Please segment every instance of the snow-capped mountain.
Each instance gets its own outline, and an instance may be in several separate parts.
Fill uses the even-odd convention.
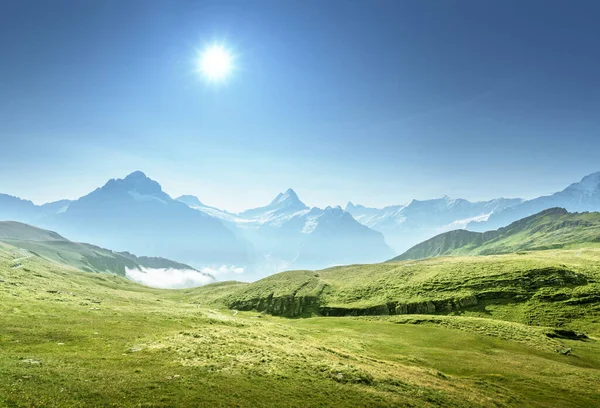
[[[479,222],[472,222],[468,224],[467,228],[474,231],[485,231],[500,228],[520,219],[530,216],[539,212],[550,208],[559,207],[564,208],[570,212],[600,211],[600,171],[586,176],[579,182],[572,184],[563,190],[548,196],[543,196],[530,200],[524,201],[518,205],[506,208],[500,211],[495,211],[487,220],[483,220]]]
[[[338,206],[334,208],[328,207],[323,210],[313,208],[305,217],[305,223],[301,232],[308,235],[300,247],[298,255],[294,263],[294,267],[311,269],[320,268],[324,263],[328,266],[359,263],[372,263],[377,262],[394,252],[385,242],[383,234],[361,224],[354,219],[350,213]]]
[[[296,268],[321,268],[346,263],[364,263],[382,261],[393,252],[384,241],[383,235],[357,222],[350,214],[339,207],[310,208],[303,203],[291,188],[280,194],[266,206],[247,210],[239,214],[233,214],[204,205],[197,197],[183,196],[178,199],[196,210],[219,217],[235,229],[254,246],[261,260],[261,268],[270,272],[277,270]]]
[[[254,278],[293,268],[320,268],[345,263],[362,263],[384,261],[418,243],[443,232],[467,227],[477,231],[494,229],[505,226],[514,221],[553,207],[562,207],[570,211],[600,211],[600,172],[589,175],[558,193],[526,201],[519,199],[499,199],[477,202],[446,197],[430,200],[413,200],[408,204],[377,208],[371,208],[349,202],[344,211],[341,207],[312,208],[303,203],[292,188],[279,194],[267,205],[235,214],[205,204],[195,196],[181,196],[175,200],[162,190],[161,185],[141,172],[135,172],[122,179],[114,179],[87,195],[75,201],[63,200],[39,206],[16,197],[0,194],[0,220],[19,221],[54,230],[79,241],[90,242],[116,250],[123,250],[175,259],[201,269],[247,271]]]
[[[227,211],[218,209],[214,207],[204,205],[198,198],[192,195],[183,195],[175,199],[186,204],[191,208],[205,213],[212,216],[220,219],[227,222],[236,222],[237,218],[237,215],[227,212]]]
[[[486,219],[494,212],[521,203],[522,199],[506,199],[502,198],[481,202],[472,202],[462,199],[454,199],[446,196],[442,198],[427,200],[412,200],[409,204],[391,206],[380,209],[366,207],[349,202],[346,207],[346,211],[353,215],[359,222],[385,235],[387,242],[399,253],[424,240],[443,232],[455,229],[464,228],[469,222]]]
[[[66,211],[45,218],[40,221],[41,226],[50,228],[79,241],[90,242],[116,250],[123,250],[175,259],[200,268],[210,265],[229,265],[248,264],[251,257],[247,243],[237,237],[218,219],[202,212],[196,211],[181,202],[174,200],[162,190],[160,184],[138,171],[133,173],[122,179],[113,179],[91,193],[70,203]]]
[[[294,190],[288,189],[286,192],[278,194],[276,198],[267,206],[247,210],[239,214],[239,217],[243,219],[250,219],[260,223],[265,223],[276,222],[276,220],[289,215],[308,210],[309,209],[298,197]]]

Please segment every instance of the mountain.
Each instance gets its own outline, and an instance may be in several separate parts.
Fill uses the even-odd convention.
[[[46,216],[59,213],[65,211],[71,201],[69,200],[63,200],[46,204],[39,206],[28,200],[24,200],[17,197],[5,194],[0,194],[0,220],[12,220],[24,222],[36,222]]]
[[[525,201],[515,206],[511,206],[499,211],[494,212],[487,220],[483,221],[468,223],[467,228],[474,231],[483,231],[502,227],[522,218],[532,215],[546,209],[556,207],[564,208],[570,212],[600,211],[600,171],[584,177],[580,182],[572,184],[563,190],[548,196],[544,196]]]
[[[107,272],[129,277],[131,270],[135,270],[139,273],[147,273],[149,269],[161,269],[160,273],[168,274],[178,270],[196,274],[206,282],[215,280],[210,274],[198,271],[188,265],[158,257],[138,257],[128,252],[116,252],[86,243],[73,242],[54,232],[17,222],[11,221],[7,222],[0,222],[0,241],[22,250],[23,259],[32,256],[36,256],[46,260],[73,267],[89,272]]]
[[[0,220],[9,220],[28,221],[36,218],[38,213],[38,207],[30,201],[21,199],[17,197],[5,194],[0,194]]]
[[[257,269],[262,270],[262,276],[285,269],[294,268],[319,268],[347,263],[365,263],[381,261],[392,255],[393,251],[386,245],[383,235],[357,222],[350,214],[339,207],[310,208],[302,202],[294,190],[290,189],[280,193],[266,206],[250,209],[238,214],[234,214],[205,205],[195,196],[181,196],[178,200],[199,211],[219,218],[240,236],[251,242],[259,256]]]
[[[263,207],[247,210],[239,214],[239,217],[245,219],[254,219],[260,222],[269,222],[283,215],[292,214],[309,209],[298,197],[294,190],[289,189],[283,193],[278,194],[276,198],[268,205]]]
[[[520,220],[500,229],[482,233],[463,230],[457,230],[444,233],[418,244],[393,260],[422,259],[432,257],[448,255],[485,255],[510,253],[525,250],[539,250],[561,248],[571,245],[590,243],[600,243],[600,213],[570,213],[562,208],[552,208]]]
[[[150,254],[163,257],[180,259],[199,268],[211,265],[244,265],[249,262],[250,256],[247,243],[235,236],[219,219],[192,209],[183,203],[175,200],[165,193],[157,182],[138,171],[133,173],[122,179],[113,179],[91,193],[70,203],[66,210],[40,221],[41,226],[56,230],[79,241],[94,242],[106,247]]]
[[[294,268],[303,268],[316,269],[326,266],[350,264],[379,262],[393,252],[387,245],[382,234],[367,227],[357,222],[350,214],[339,207],[327,207],[324,211],[313,211],[313,218],[307,217],[310,223],[305,223],[304,231],[308,225],[315,226],[301,246],[297,257],[293,264]]]
[[[400,252],[423,240],[445,231],[463,228],[471,221],[479,219],[485,219],[493,213],[502,209],[522,203],[522,199],[508,199],[502,198],[480,202],[472,202],[462,199],[453,199],[446,196],[442,198],[429,200],[412,200],[408,205],[395,205],[379,209],[366,207],[361,205],[355,205],[350,201],[345,208],[360,223],[384,234],[387,241],[396,251]]]
[[[175,199],[185,204],[191,208],[205,213],[209,215],[220,219],[226,222],[234,222],[237,220],[237,216],[224,210],[217,209],[217,208],[205,205],[195,196],[191,195],[183,195]]]

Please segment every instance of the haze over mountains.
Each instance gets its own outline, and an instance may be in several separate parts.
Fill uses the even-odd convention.
[[[198,198],[191,196],[182,196],[177,199],[186,203],[192,208],[219,218],[227,225],[253,244],[254,248],[261,256],[261,265],[263,269],[270,269],[272,273],[279,270],[292,268],[299,269],[304,268],[311,269],[320,267],[353,263],[368,263],[380,261],[387,254],[394,253],[386,244],[383,235],[359,223],[347,212],[338,207],[310,208],[303,203],[291,188],[279,194],[266,206],[247,210],[237,215],[203,205]]]
[[[600,172],[587,176],[558,193],[530,200],[500,198],[481,202],[446,197],[430,200],[414,200],[405,205],[396,205],[378,209],[348,203],[346,207],[311,208],[304,203],[292,188],[280,193],[267,205],[235,214],[207,205],[198,197],[187,195],[174,199],[162,190],[160,184],[138,171],[122,179],[114,179],[85,196],[73,201],[65,200],[38,206],[29,201],[0,193],[0,220],[20,221],[52,230],[77,241],[88,242],[117,251],[129,251],[139,254],[169,258],[222,278],[250,280],[287,269],[315,269],[344,264],[382,262],[425,240],[444,232],[464,228],[477,231],[494,229],[552,207],[562,207],[569,211],[600,211]]]
[[[473,221],[486,219],[493,213],[521,203],[522,199],[508,199],[502,198],[480,202],[473,202],[463,199],[454,199],[446,196],[442,198],[422,201],[413,199],[409,204],[391,206],[380,209],[366,207],[349,202],[346,207],[346,211],[353,215],[358,221],[384,234],[387,241],[397,252],[401,252],[418,242],[445,231],[463,228],[469,223]]]

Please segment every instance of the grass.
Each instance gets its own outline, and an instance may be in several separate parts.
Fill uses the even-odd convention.
[[[600,247],[583,247],[575,249],[521,252],[522,253],[479,257],[442,257],[416,261],[404,261],[379,264],[342,266],[319,271],[296,271],[280,273],[250,284],[232,282],[206,286],[186,292],[190,298],[205,298],[208,305],[213,305],[211,299],[219,300],[214,305],[220,307],[224,305],[241,310],[256,310],[284,316],[339,315],[385,315],[422,313],[493,318],[526,324],[568,328],[600,335]]]
[[[30,225],[9,221],[4,222],[0,221],[0,241],[8,245],[19,248],[24,255],[34,255],[56,263],[73,267],[89,272],[108,272],[126,276],[126,268],[137,269],[141,267],[159,268],[193,269],[189,266],[162,258],[152,257],[139,257],[126,252],[119,253],[90,244],[72,242],[54,232],[34,227]]]
[[[299,407],[474,406],[565,407],[600,406],[600,344],[596,341],[595,310],[567,316],[570,324],[585,327],[591,339],[584,342],[546,337],[554,326],[523,324],[525,317],[536,318],[529,304],[548,304],[548,311],[561,302],[594,296],[582,289],[588,285],[547,286],[533,291],[541,298],[518,303],[480,305],[459,315],[396,315],[390,316],[285,318],[248,311],[233,312],[223,306],[235,295],[253,300],[255,293],[270,292],[277,298],[322,296],[332,302],[356,302],[356,293],[365,296],[365,305],[406,293],[408,299],[421,299],[423,287],[431,291],[432,299],[444,293],[442,287],[453,281],[453,293],[463,290],[467,276],[475,283],[485,278],[507,276],[507,287],[513,287],[517,273],[531,266],[564,265],[590,279],[597,274],[597,249],[515,255],[511,258],[493,257],[443,260],[337,268],[316,272],[287,273],[252,284],[220,283],[193,290],[159,290],[141,286],[116,275],[86,273],[36,257],[21,259],[15,269],[13,259],[23,257],[19,249],[0,243],[0,407],[92,407],[253,406]],[[567,300],[548,301],[560,291],[570,292]],[[556,351],[572,348],[567,356]],[[381,286],[388,279],[390,287]]]

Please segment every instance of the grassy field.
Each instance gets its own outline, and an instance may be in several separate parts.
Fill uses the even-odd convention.
[[[86,273],[35,257],[23,258],[21,250],[0,243],[0,407],[55,407],[290,406],[356,407],[361,406],[550,406],[571,407],[600,405],[600,351],[594,313],[572,317],[569,323],[585,327],[590,339],[581,341],[547,337],[553,327],[519,324],[519,305],[490,305],[491,314],[483,307],[458,315],[399,315],[391,316],[284,318],[252,312],[238,312],[224,308],[223,299],[250,288],[251,284],[221,283],[198,289],[173,291],[146,288],[116,275]],[[313,281],[314,272],[283,273],[279,285],[274,277],[258,284],[279,296],[291,291],[324,292],[321,280]],[[338,282],[336,288],[349,297],[349,290],[375,272],[359,267],[346,267],[317,272],[320,278]],[[560,264],[576,258],[580,260],[578,272],[594,275],[585,259],[597,259],[594,248],[575,253],[553,253]],[[459,272],[467,261],[458,259],[451,269]],[[424,283],[439,275],[440,271],[421,277]],[[530,262],[541,262],[543,257],[536,252]],[[373,283],[390,277],[384,274],[372,278]],[[372,268],[394,268],[390,263]],[[418,268],[431,269],[427,261]]]

